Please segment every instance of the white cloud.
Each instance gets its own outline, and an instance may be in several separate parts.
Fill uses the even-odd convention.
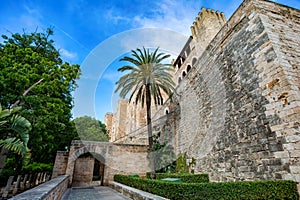
[[[157,6],[160,8],[155,10],[157,14],[150,17],[140,16],[136,16],[132,19],[136,27],[149,28],[153,28],[152,27],[168,29],[177,31],[187,36],[191,35],[190,31],[190,27],[195,19],[195,18],[200,10],[201,1],[197,2],[198,6],[193,2],[190,2],[182,0],[177,1],[167,0],[162,0]]]
[[[61,50],[60,48],[60,52],[61,56],[69,60],[76,60],[77,58],[77,53],[71,52],[67,50],[62,48]]]
[[[31,8],[27,5],[23,5],[23,6],[27,12],[28,14],[36,16],[40,18],[42,18],[42,16],[39,10],[37,9]]]
[[[107,10],[104,16],[106,19],[115,24],[117,24],[121,21],[131,22],[129,21],[133,20],[131,18],[116,14],[117,13],[118,13],[116,9],[112,8],[108,9],[110,10]]]
[[[160,51],[165,51],[172,55],[178,55],[188,38],[187,36],[181,33],[173,31],[168,29],[162,28],[141,28],[143,29],[138,29],[130,31],[123,35],[120,39],[120,43],[126,52],[128,52],[133,49],[140,48],[144,46],[146,48],[155,48],[160,47]]]

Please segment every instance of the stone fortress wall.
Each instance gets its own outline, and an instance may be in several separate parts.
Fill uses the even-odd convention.
[[[221,181],[249,180],[258,179],[289,179],[299,181],[299,118],[300,99],[299,92],[299,49],[299,11],[270,2],[257,0],[251,1],[246,0],[239,8],[207,47],[203,54],[199,58],[195,66],[178,87],[178,93],[182,93],[179,103],[180,109],[180,117],[178,121],[177,144],[177,153],[187,152],[190,157],[196,158],[196,172],[204,172],[209,173],[212,180]]]
[[[176,154],[187,153],[188,157],[196,159],[195,173],[209,173],[211,181],[228,181],[274,179],[282,179],[300,181],[300,49],[300,11],[295,9],[264,0],[245,0],[227,22],[223,14],[212,10],[202,9],[191,29],[192,34],[182,51],[174,63],[176,71],[174,79],[178,85],[173,99],[160,108],[160,114],[156,116],[157,121],[154,130],[161,132],[162,138],[173,144]],[[142,131],[135,135],[125,131],[123,135],[122,143],[134,142],[139,140],[139,135],[143,135],[144,139],[138,142],[147,142],[147,133]]]

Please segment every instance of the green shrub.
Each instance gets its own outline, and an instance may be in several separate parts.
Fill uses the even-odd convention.
[[[27,173],[44,172],[52,172],[53,168],[54,167],[50,164],[40,163],[33,162],[33,163],[28,165],[24,167],[23,168],[23,173]]]
[[[208,183],[182,183],[166,182],[159,180],[144,179],[132,177],[121,175],[115,175],[114,178],[115,181],[138,189],[158,195],[167,198],[177,200],[187,199],[191,200],[206,199],[204,200],[211,199],[213,200],[218,199],[224,199],[222,200],[231,199],[282,199],[299,199],[297,190],[295,182],[286,180],[266,181],[237,182]]]

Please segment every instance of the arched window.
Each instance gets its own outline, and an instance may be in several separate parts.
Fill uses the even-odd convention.
[[[177,67],[178,65],[178,68],[179,70],[182,64],[181,61],[181,58],[178,62]]]
[[[196,66],[195,65],[197,61],[197,58],[193,58],[192,62],[192,66]]]
[[[183,70],[182,77],[184,78],[186,76],[186,72],[184,71]]]
[[[187,67],[187,73],[191,70],[191,66],[189,64]]]
[[[181,80],[182,80],[180,76],[178,79],[178,84],[180,84]]]
[[[165,111],[165,115],[168,115],[169,113],[168,107]]]

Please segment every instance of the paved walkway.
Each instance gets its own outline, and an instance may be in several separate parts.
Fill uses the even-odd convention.
[[[63,194],[62,200],[129,200],[131,199],[123,195],[108,187],[100,186],[102,187],[96,187],[76,188],[68,188],[64,195]]]

